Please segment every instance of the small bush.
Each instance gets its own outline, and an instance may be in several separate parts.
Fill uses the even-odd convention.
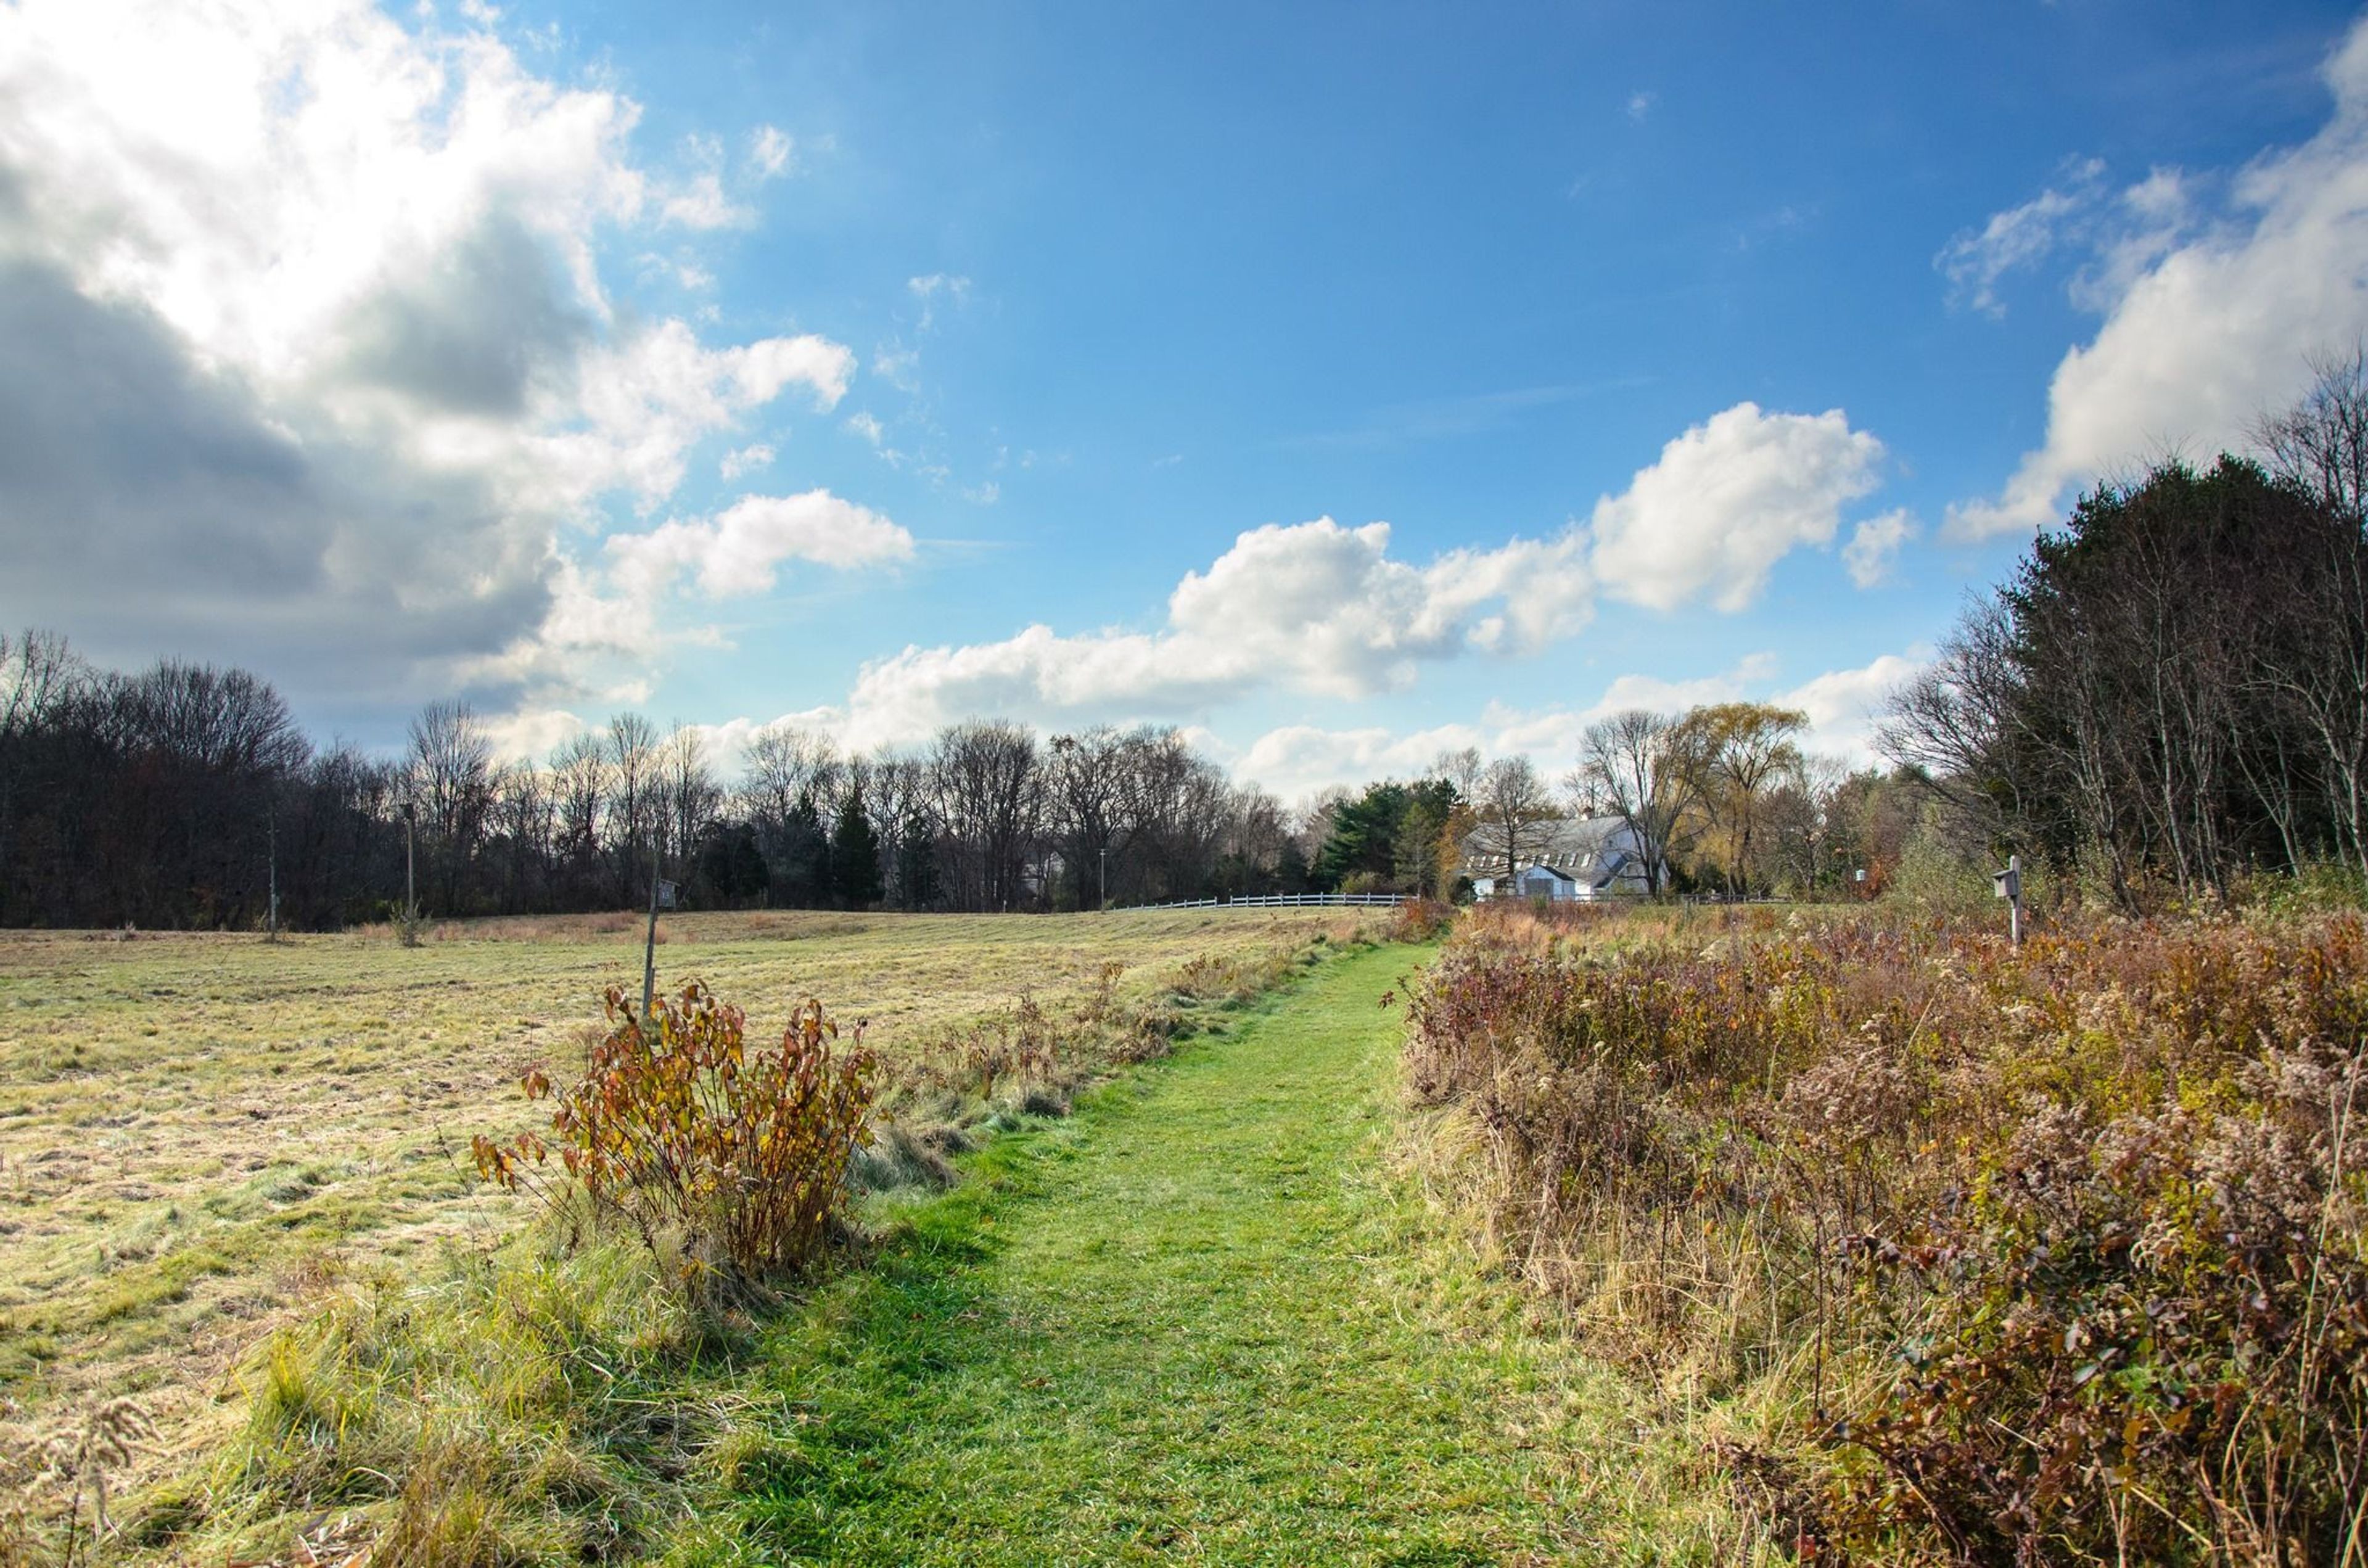
[[[749,1052],[744,1041],[745,1015],[695,982],[676,997],[661,1000],[655,1019],[637,1018],[618,987],[606,994],[610,1032],[594,1048],[584,1077],[557,1098],[549,1141],[529,1132],[505,1148],[480,1134],[472,1144],[480,1173],[509,1189],[529,1191],[563,1212],[573,1206],[578,1186],[597,1219],[622,1221],[655,1253],[674,1256],[694,1294],[719,1278],[737,1287],[795,1269],[811,1258],[845,1189],[849,1161],[868,1142],[875,1063],[858,1036],[849,1052],[835,1054],[838,1028],[812,998],[800,1008],[777,1049]],[[551,1078],[538,1068],[522,1080],[530,1098],[553,1096]],[[551,1179],[546,1161],[554,1146],[574,1186]]]
[[[1456,912],[1452,904],[1438,900],[1418,897],[1408,899],[1395,907],[1386,929],[1387,938],[1394,942],[1419,943],[1431,941],[1442,935],[1452,926]]]

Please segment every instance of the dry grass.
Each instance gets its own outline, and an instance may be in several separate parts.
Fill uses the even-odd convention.
[[[2368,1510],[2368,1199],[2354,1121],[2368,1031],[2368,927],[2357,914],[2136,921],[2066,915],[2018,949],[1982,924],[1884,909],[1819,916],[1753,911],[1691,929],[1664,915],[1554,929],[1516,914],[1471,922],[1417,988],[1407,1079],[1425,1108],[1410,1162],[1440,1202],[1463,1210],[1496,1264],[1537,1284],[1590,1344],[1634,1372],[1759,1517],[1770,1545],[1872,1561],[2355,1562]]]
[[[641,924],[628,915],[438,925],[414,950],[385,931],[268,944],[240,937],[12,933],[0,941],[0,1454],[31,1452],[30,1436],[129,1396],[159,1435],[116,1486],[208,1446],[232,1425],[242,1359],[270,1328],[297,1317],[340,1272],[376,1259],[430,1261],[447,1237],[508,1233],[523,1218],[518,1202],[479,1186],[465,1166],[469,1134],[521,1130],[536,1114],[515,1088],[528,1065],[577,1061],[605,985],[638,980]],[[1335,912],[1204,910],[1053,917],[861,915],[798,913],[668,916],[662,925],[661,984],[699,978],[747,1009],[753,1028],[780,1028],[797,999],[819,994],[897,1070],[1008,1024],[1024,994],[1056,1023],[1116,1007],[1156,1012],[1192,964],[1190,984],[1257,971],[1321,935],[1342,940],[1361,927]]]

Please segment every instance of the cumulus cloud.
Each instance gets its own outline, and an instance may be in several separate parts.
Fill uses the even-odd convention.
[[[1330,518],[1247,530],[1207,569],[1187,572],[1169,597],[1161,626],[1067,634],[1040,623],[1002,641],[965,646],[912,647],[865,665],[850,697],[847,724],[856,744],[911,740],[966,713],[1004,712],[1063,722],[1187,716],[1267,687],[1349,700],[1407,687],[1424,665],[1473,654],[1530,655],[1580,633],[1591,621],[1598,588],[1661,609],[1706,599],[1724,611],[1745,608],[1779,558],[1801,545],[1830,546],[1844,506],[1873,486],[1882,447],[1837,411],[1818,415],[1769,414],[1746,402],[1682,434],[1620,494],[1600,500],[1590,519],[1553,535],[1452,550],[1420,564],[1393,556],[1388,523],[1347,527]],[[1853,570],[1874,571],[1907,534],[1904,514],[1867,523],[1850,547]]]
[[[1333,730],[1304,724],[1280,727],[1259,735],[1232,764],[1235,778],[1267,790],[1286,801],[1304,800],[1324,790],[1386,778],[1410,778],[1421,774],[1443,752],[1486,746],[1489,736],[1477,725],[1454,723],[1406,733],[1373,726]]]
[[[2198,182],[2159,170],[2116,199],[2126,220],[2099,240],[2097,263],[2076,282],[2076,298],[2105,313],[2095,338],[2068,351],[2050,380],[2048,431],[2044,445],[2026,454],[1999,495],[1952,507],[1943,531],[1961,540],[2026,530],[2059,520],[2069,491],[2169,447],[2242,449],[2254,418],[2295,398],[2308,384],[2310,354],[2347,347],[2368,330],[2368,20],[2355,25],[2322,71],[2335,102],[2329,120],[2305,143],[2264,155],[2235,175],[2217,210],[2203,210]]]
[[[1599,500],[1592,515],[1592,570],[1607,593],[1661,610],[1706,597],[1722,611],[1740,611],[1758,597],[1777,560],[1799,546],[1828,546],[1839,529],[1842,508],[1876,487],[1883,446],[1872,434],[1852,430],[1839,409],[1815,415],[1767,413],[1745,401],[1668,441],[1656,463],[1635,474],[1626,492]]]
[[[1233,761],[1234,775],[1289,799],[1301,799],[1326,787],[1420,774],[1443,751],[1474,747],[1486,756],[1527,756],[1551,778],[1561,778],[1577,762],[1578,737],[1588,724],[1615,712],[1638,708],[1669,713],[1709,703],[1757,699],[1808,714],[1807,749],[1863,767],[1877,763],[1869,744],[1874,712],[1887,695],[1923,666],[1916,654],[1884,653],[1862,666],[1827,672],[1789,687],[1781,687],[1773,653],[1749,653],[1725,671],[1680,679],[1626,673],[1610,681],[1595,701],[1584,707],[1522,710],[1492,703],[1476,720],[1402,732],[1377,725],[1331,729],[1304,723],[1278,727],[1255,738]]]
[[[491,14],[457,31],[402,25],[361,0],[190,7],[149,0],[28,0],[0,9],[0,528],[12,559],[0,613],[63,624],[101,657],[173,652],[266,663],[306,696],[405,695],[464,671],[493,681],[560,669],[554,650],[620,641],[591,633],[598,588],[570,565],[564,544],[613,494],[654,509],[679,484],[689,449],[795,387],[826,409],[844,395],[854,357],[817,335],[710,346],[687,323],[618,306],[597,257],[620,235],[737,220],[713,168],[681,182],[643,172],[629,147],[639,108],[614,91],[538,77],[491,30]]]
[[[1188,573],[1169,597],[1164,627],[1149,633],[1112,630],[1065,637],[1041,624],[998,642],[962,647],[911,648],[864,665],[850,700],[850,724],[860,744],[911,739],[964,714],[996,711],[1069,718],[1176,717],[1270,684],[1321,696],[1352,698],[1405,687],[1421,664],[1472,653],[1528,653],[1580,629],[1591,612],[1585,535],[1575,529],[1548,540],[1518,539],[1496,549],[1453,551],[1420,566],[1392,557],[1386,522],[1349,528],[1327,517],[1288,527],[1272,524],[1243,533],[1207,570]]]
[[[1875,587],[1890,579],[1899,551],[1918,533],[1912,517],[1906,509],[1896,509],[1859,522],[1842,551],[1842,561],[1853,583],[1861,589]]]
[[[1811,749],[1843,758],[1855,766],[1873,766],[1880,761],[1872,749],[1872,734],[1881,706],[1889,696],[1925,667],[1930,654],[1912,651],[1907,653],[1886,653],[1860,667],[1827,672],[1781,694],[1775,700],[1808,714]]]
[[[879,514],[818,489],[790,496],[746,495],[712,518],[672,519],[646,532],[611,535],[606,542],[612,579],[632,597],[644,602],[689,571],[704,595],[716,599],[770,592],[781,562],[795,560],[844,568],[908,560],[914,549],[910,533]]]
[[[719,462],[719,471],[722,478],[727,482],[735,481],[749,472],[771,466],[777,458],[776,449],[768,444],[756,443],[725,452]]]

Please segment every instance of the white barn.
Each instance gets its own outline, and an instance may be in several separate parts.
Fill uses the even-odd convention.
[[[1544,898],[1556,902],[1588,902],[1650,892],[1642,842],[1634,828],[1619,816],[1558,819],[1536,824],[1510,887],[1500,887],[1506,881],[1505,857],[1489,846],[1485,830],[1467,835],[1463,843],[1463,873],[1471,879],[1477,898]]]

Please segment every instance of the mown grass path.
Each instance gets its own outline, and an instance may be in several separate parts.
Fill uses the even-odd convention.
[[[1135,1562],[1458,1564],[1565,1561],[1574,1555],[1567,1500],[1541,1452],[1524,1445],[1537,1373],[1516,1336],[1464,1329],[1425,1300],[1434,1283],[1406,1248],[1407,1213],[1375,1163],[1394,1112],[1402,1013],[1377,1004],[1427,954],[1401,947],[1339,958],[1167,1063],[1106,1089],[1070,1120],[999,1140],[962,1189],[921,1207],[873,1267],[837,1281],[776,1347],[775,1383],[793,1415],[741,1468],[740,1549],[768,1560],[891,1564]]]

